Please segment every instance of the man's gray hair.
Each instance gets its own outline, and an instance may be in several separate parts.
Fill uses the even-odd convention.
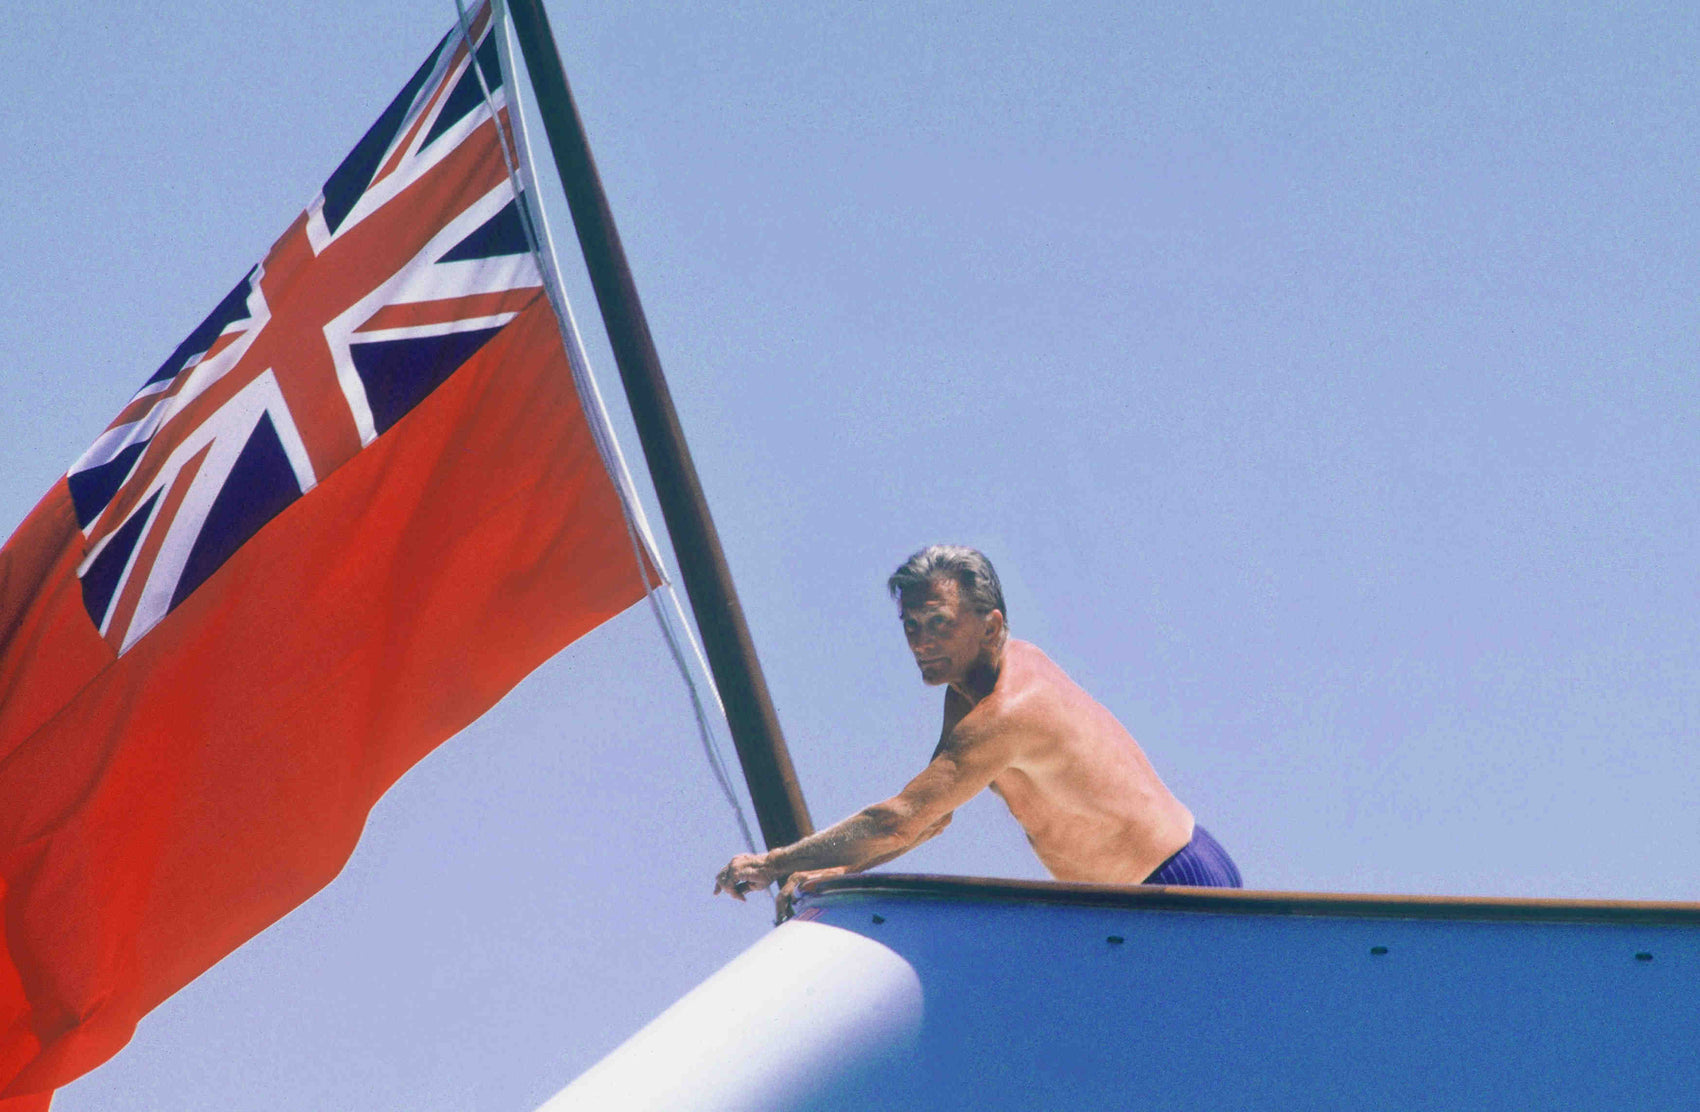
[[[969,547],[952,545],[931,545],[911,555],[888,579],[888,590],[893,598],[900,600],[905,592],[928,588],[936,578],[952,578],[958,583],[963,597],[982,615],[995,609],[1003,612],[1007,623],[1008,615],[998,577],[990,562],[982,553]]]

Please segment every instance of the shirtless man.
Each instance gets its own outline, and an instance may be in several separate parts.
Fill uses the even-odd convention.
[[[946,687],[942,736],[928,766],[897,795],[792,844],[761,854],[735,856],[717,876],[715,889],[742,900],[746,892],[783,880],[782,900],[814,880],[863,870],[898,856],[943,831],[956,808],[988,786],[1003,799],[1044,865],[1058,880],[1112,884],[1156,884],[1240,887],[1240,874],[1229,856],[1168,790],[1128,731],[1033,644],[1008,638],[1002,589],[988,560],[974,549],[934,545],[911,556],[889,579],[888,588],[898,602],[908,644],[926,684]]]

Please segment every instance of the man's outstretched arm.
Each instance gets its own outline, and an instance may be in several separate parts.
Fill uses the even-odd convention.
[[[917,836],[908,837],[896,819],[892,800],[869,807],[825,830],[765,854],[735,856],[717,878],[715,892],[725,891],[742,900],[745,891],[765,887],[774,880],[790,877],[820,877],[862,871],[895,858],[936,835],[948,825],[952,815],[944,813]]]
[[[952,811],[984,788],[1008,763],[1007,747],[994,737],[978,737],[960,727],[940,747],[930,764],[895,797],[866,808],[824,830],[764,854],[738,855],[717,875],[715,893],[724,891],[742,900],[743,894],[794,874],[830,871],[837,874],[860,871],[891,859],[936,835],[949,823]]]
[[[913,849],[934,837],[945,829],[952,820],[953,814],[947,813],[926,829],[921,836],[907,846],[878,856],[854,869],[842,866],[792,872],[785,879],[779,895],[781,906],[787,906],[800,890],[807,890],[814,882],[868,869],[875,867]]]

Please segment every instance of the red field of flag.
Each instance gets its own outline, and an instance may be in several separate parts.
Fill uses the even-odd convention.
[[[474,18],[472,51],[458,29],[445,38],[300,219],[151,378],[0,552],[0,1112],[42,1108],[50,1092],[113,1055],[149,1009],[333,879],[353,849],[372,804],[416,761],[479,715],[553,652],[641,598],[646,587],[616,493],[580,404],[500,145],[505,85],[484,10]]]

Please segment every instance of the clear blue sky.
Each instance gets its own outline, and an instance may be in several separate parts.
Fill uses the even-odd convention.
[[[1700,669],[1700,309],[1700,15],[1692,5],[1254,5],[1158,15],[1123,5],[555,3],[550,12],[809,801],[821,823],[894,791],[931,751],[939,697],[918,683],[880,584],[903,555],[934,539],[982,546],[1004,575],[1014,633],[1037,641],[1130,726],[1174,789],[1231,849],[1254,887],[1700,900]],[[157,1011],[119,1058],[60,1095],[57,1110],[530,1109],[766,929],[765,912],[707,896],[738,835],[701,759],[682,687],[641,607],[570,648],[391,791],[338,882]],[[282,231],[454,18],[451,2],[70,4],[12,19],[0,50],[12,89],[0,118],[0,177],[11,199],[0,264],[0,525],[9,531],[178,341]],[[986,798],[901,869],[1041,876],[1012,821]],[[619,399],[587,284],[568,276],[606,392]]]

